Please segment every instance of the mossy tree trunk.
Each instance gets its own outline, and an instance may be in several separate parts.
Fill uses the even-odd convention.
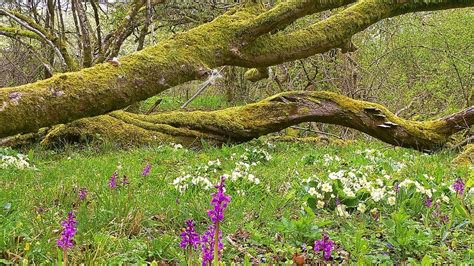
[[[306,57],[338,47],[345,48],[353,35],[382,19],[406,13],[421,11],[473,6],[474,2],[470,0],[443,0],[429,1],[407,0],[402,1],[382,0],[324,0],[290,0],[279,4],[268,10],[256,1],[249,1],[220,16],[211,22],[175,36],[157,45],[122,58],[119,65],[106,63],[76,72],[55,75],[49,79],[17,87],[0,89],[0,137],[23,133],[34,132],[43,127],[69,122],[82,118],[100,115],[123,108],[135,102],[148,98],[174,86],[190,80],[206,78],[212,68],[224,65],[230,65],[259,68],[258,73],[264,73],[261,68]],[[356,3],[327,19],[291,33],[278,32],[299,18],[314,13],[346,5]],[[361,130],[372,130],[362,126]],[[278,109],[269,112],[274,115]],[[377,130],[376,134],[385,139]],[[291,121],[304,120],[299,118]]]
[[[122,111],[116,111],[106,115],[78,120],[68,125],[58,126],[47,135],[41,142],[45,145],[52,146],[67,142],[85,142],[99,139],[111,141],[125,145],[132,144],[144,144],[156,142],[174,142],[192,145],[199,145],[201,139],[217,144],[244,142],[304,122],[320,122],[339,125],[356,129],[392,145],[406,147],[428,152],[440,149],[449,141],[451,135],[466,128],[474,122],[474,111],[473,107],[441,119],[422,122],[406,120],[398,117],[379,104],[356,100],[330,92],[312,92],[294,91],[279,94],[256,103],[238,107],[234,107],[216,111],[170,112],[151,115],[144,115],[129,113]]]

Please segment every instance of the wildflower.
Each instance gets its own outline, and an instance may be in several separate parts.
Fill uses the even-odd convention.
[[[202,266],[210,265],[211,264],[214,257],[215,252],[214,249],[216,247],[214,239],[216,232],[216,228],[214,225],[210,225],[207,230],[202,235],[200,240],[201,244],[202,258]],[[222,234],[219,230],[218,235],[217,249],[217,253],[220,257],[223,247],[222,238]]]
[[[68,218],[60,223],[63,228],[63,232],[62,230],[61,236],[57,241],[57,245],[64,250],[66,250],[73,247],[74,245],[73,239],[77,231],[76,225],[77,223],[74,214],[71,212],[68,213]]]
[[[224,185],[225,179],[226,178],[222,177],[221,176],[221,180],[219,184],[214,187],[218,189],[218,193],[213,193],[212,196],[211,205],[215,207],[214,208],[208,210],[208,215],[211,220],[214,224],[223,220],[224,216],[224,212],[227,207],[227,206],[231,199],[231,197],[225,194],[224,190],[225,184]]]
[[[317,194],[317,190],[313,187],[311,187],[308,191],[309,194],[313,196],[315,196]]]
[[[338,216],[344,217],[348,217],[350,216],[348,212],[346,210],[346,205],[342,204],[338,204],[336,208],[336,212]]]
[[[85,200],[87,196],[88,191],[87,190],[86,188],[80,188],[79,193],[79,199],[81,200]]]
[[[118,188],[117,187],[117,183],[118,173],[116,172],[115,171],[111,177],[110,177],[108,185],[109,185],[109,188],[114,189]]]
[[[324,208],[325,203],[323,202],[325,201],[318,200],[317,204],[317,208],[321,209]]]
[[[322,186],[321,190],[324,192],[331,192],[333,191],[332,188],[331,184],[327,183],[324,183]]]
[[[444,193],[441,195],[441,199],[446,203],[449,203],[450,199],[449,201],[449,197],[447,197]]]
[[[186,227],[181,234],[181,240],[180,247],[184,249],[188,247],[192,248],[196,250],[198,248],[200,241],[200,237],[196,232],[194,226],[194,222],[193,220],[189,220],[187,221],[186,222]]]
[[[348,187],[345,187],[343,190],[343,191],[347,197],[355,197],[355,195],[353,191]]]
[[[128,185],[129,184],[129,180],[127,176],[125,175],[123,175],[123,178],[121,182],[122,186]]]
[[[149,164],[147,164],[144,168],[142,172],[142,176],[146,177],[147,176],[148,176],[151,170],[151,165]]]
[[[376,202],[380,201],[383,198],[384,194],[384,189],[372,189],[371,194],[372,199]]]
[[[432,198],[429,197],[425,199],[424,204],[426,207],[430,208],[432,206],[433,202]]]
[[[327,234],[323,234],[323,239],[315,241],[314,246],[314,251],[322,251],[324,256],[325,260],[329,260],[331,256],[331,253],[333,249],[334,243],[329,237]]]
[[[362,203],[359,203],[357,209],[359,212],[364,213],[366,210],[366,205]]]
[[[389,197],[387,201],[388,201],[388,204],[392,206],[396,204],[396,198],[392,196],[393,197]]]
[[[464,193],[465,185],[462,179],[460,178],[458,178],[454,183],[452,186],[452,187],[459,196],[462,196]]]
[[[207,211],[209,217],[213,223],[213,234],[214,232],[213,243],[212,252],[214,253],[213,258],[217,264],[222,252],[223,247],[222,238],[222,232],[220,229],[220,223],[224,218],[224,212],[228,204],[231,200],[230,196],[225,194],[224,190],[225,184],[225,176],[221,176],[220,183],[214,187],[217,188],[217,192],[212,194],[211,204],[214,208]],[[203,266],[204,264],[204,257],[205,253],[203,247]]]

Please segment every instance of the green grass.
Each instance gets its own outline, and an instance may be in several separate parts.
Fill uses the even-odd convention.
[[[393,148],[377,143],[372,144],[357,142],[348,146],[315,146],[310,144],[288,143],[268,144],[262,140],[245,144],[219,148],[208,147],[201,150],[177,149],[168,145],[120,151],[112,150],[83,150],[67,149],[62,152],[31,150],[28,156],[37,169],[20,170],[10,167],[0,171],[0,263],[53,263],[61,259],[56,244],[61,229],[60,222],[73,209],[78,221],[78,232],[75,238],[76,246],[68,253],[69,261],[75,263],[137,263],[150,262],[185,263],[184,253],[179,247],[179,235],[186,219],[196,220],[197,232],[202,232],[209,223],[206,213],[209,206],[211,192],[199,186],[191,186],[181,194],[171,182],[185,173],[206,176],[214,183],[221,174],[231,173],[237,161],[257,162],[249,171],[261,181],[257,184],[244,178],[227,182],[227,191],[232,197],[222,226],[225,245],[223,261],[242,263],[244,259],[258,263],[291,263],[293,254],[300,251],[303,243],[309,246],[326,231],[336,243],[332,258],[335,262],[387,263],[394,264],[427,261],[439,263],[474,263],[472,212],[472,193],[461,200],[447,189],[458,176],[467,181],[473,176],[470,169],[451,166],[454,154],[444,153],[425,155],[405,149]],[[384,175],[390,175],[389,181],[383,179],[388,189],[394,182],[406,179],[417,180],[428,188],[438,188],[433,194],[434,201],[439,200],[442,191],[449,197],[450,203],[441,203],[440,210],[449,216],[449,222],[443,224],[434,217],[434,208],[423,207],[423,198],[411,189],[399,194],[396,206],[388,205],[386,198],[377,203],[367,201],[367,210],[364,214],[349,208],[349,217],[337,216],[331,198],[323,209],[313,207],[314,199],[307,191],[318,180],[325,183],[329,173],[340,170],[354,171],[357,175],[365,173],[368,180],[378,180]],[[130,185],[114,190],[108,188],[108,180],[119,164],[123,165],[119,176],[126,174],[130,180]],[[87,188],[89,192],[86,202],[78,199],[79,188]],[[140,172],[148,162],[153,166],[150,175],[143,177]],[[321,255],[308,252],[308,262],[322,261]],[[222,162],[221,166],[204,167],[217,158]],[[272,157],[269,161],[265,160],[265,151]],[[377,208],[379,213],[370,213],[371,208]],[[332,186],[337,193],[337,182]],[[375,151],[364,152],[368,147]],[[399,170],[400,163],[406,165]]]
[[[224,95],[206,95],[197,97],[185,108],[188,110],[213,110],[226,108],[231,106],[225,99]],[[163,96],[161,95],[152,97],[143,102],[140,107],[140,111],[145,112],[149,110],[155,103],[158,99],[162,99],[161,103],[158,106],[155,111],[170,111],[179,110],[181,107],[188,99],[181,97]]]

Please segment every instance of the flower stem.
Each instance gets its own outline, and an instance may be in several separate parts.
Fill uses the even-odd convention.
[[[219,233],[220,227],[219,220],[216,224],[215,228],[214,243],[214,265],[217,266],[219,265],[219,249],[218,251],[219,243]]]
[[[67,266],[68,262],[67,251],[67,249],[64,249],[63,252],[63,260],[64,266]]]

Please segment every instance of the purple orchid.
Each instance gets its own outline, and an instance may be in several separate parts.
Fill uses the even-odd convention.
[[[81,200],[85,200],[87,198],[88,190],[85,188],[80,188],[79,193],[79,199]]]
[[[209,217],[214,224],[216,224],[224,219],[224,212],[227,207],[229,202],[231,201],[231,197],[224,192],[225,182],[225,178],[221,177],[220,183],[214,187],[218,189],[217,193],[213,193],[212,196],[211,204],[214,208],[207,211]]]
[[[193,220],[190,220],[186,221],[186,227],[181,234],[181,240],[180,247],[184,249],[189,248],[187,247],[197,250],[199,246],[200,242],[200,238],[199,234],[195,231],[194,225],[194,221]]]
[[[329,260],[331,256],[331,252],[332,252],[334,246],[334,242],[331,240],[327,234],[323,234],[323,239],[315,241],[314,247],[314,251],[322,251],[324,256],[325,260]]]
[[[68,218],[60,223],[63,228],[63,232],[62,230],[61,236],[57,241],[57,245],[64,250],[66,250],[73,247],[74,245],[73,239],[77,231],[77,226],[76,228],[77,223],[74,216],[73,212],[69,212],[68,214]]]
[[[114,189],[118,188],[117,187],[117,183],[118,173],[116,172],[115,171],[111,177],[110,178],[108,183],[109,187],[109,188]]]
[[[425,207],[431,208],[433,203],[433,202],[432,198],[429,197],[425,199],[424,203]]]
[[[144,168],[142,172],[142,176],[144,177],[148,176],[151,170],[151,165],[148,163]]]
[[[201,237],[202,262],[202,266],[211,265],[215,257],[216,252],[215,248],[217,244],[217,251],[218,259],[222,256],[222,251],[224,247],[222,240],[222,231],[219,230],[217,237],[217,243],[215,242],[216,234],[216,228],[214,225],[210,225],[207,230]]]
[[[453,188],[459,196],[462,196],[464,193],[465,185],[462,179],[460,178],[458,178],[454,183],[452,186]]]

